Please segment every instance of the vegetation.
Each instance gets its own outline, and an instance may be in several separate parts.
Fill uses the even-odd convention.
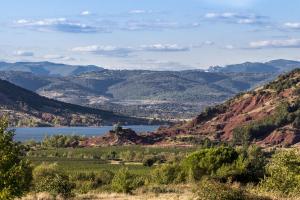
[[[292,104],[287,103],[289,102],[283,102],[279,104],[276,108],[275,112],[272,115],[268,116],[261,120],[255,121],[253,121],[243,126],[238,127],[233,130],[233,144],[235,145],[239,144],[240,145],[248,145],[250,140],[254,138],[258,138],[258,136],[262,137],[270,133],[276,129],[277,128],[281,127],[290,123],[294,125],[294,127],[297,127],[299,122],[300,106],[300,99],[298,99]]]
[[[280,76],[274,81],[273,81],[265,86],[265,89],[272,89],[279,93],[286,89],[295,87],[300,81],[300,77],[294,78],[295,74],[300,73],[300,69],[294,69],[293,71],[286,74]]]
[[[0,143],[2,158],[0,163],[1,177],[0,181],[1,191],[1,200],[22,196],[28,190],[34,193],[46,192],[55,197],[59,196],[66,199],[78,194],[87,194],[91,191],[96,192],[112,192],[133,194],[142,188],[146,188],[145,192],[152,192],[156,194],[177,192],[172,188],[183,184],[196,186],[195,193],[198,200],[240,200],[249,200],[270,199],[262,195],[256,194],[248,188],[249,184],[258,191],[275,194],[280,197],[296,197],[300,195],[300,167],[299,152],[288,150],[277,151],[269,160],[261,148],[247,144],[241,147],[231,146],[229,144],[217,145],[208,142],[204,145],[188,148],[172,148],[133,146],[124,146],[93,148],[74,148],[72,144],[81,140],[79,136],[61,136],[47,137],[41,143],[31,142],[26,143],[27,149],[17,143],[13,142],[13,132],[7,130],[7,122],[2,120]],[[27,150],[27,158],[31,160],[34,168],[32,180],[31,171],[28,162],[22,158]],[[15,152],[10,161],[5,163],[8,154],[7,147],[9,151]],[[288,106],[288,113],[296,112],[297,107]],[[10,167],[7,174],[4,167],[14,165],[18,167]]]
[[[27,160],[28,159],[22,159],[22,156],[24,156],[24,147],[20,144],[13,141],[14,132],[8,129],[8,121],[4,118],[0,118],[0,200],[7,200],[22,196],[25,192],[29,190],[30,184],[32,177],[31,168]]]
[[[233,188],[229,185],[227,185],[223,183],[218,182],[209,180],[204,180],[202,181],[201,181],[198,187],[197,194],[197,200],[246,200],[246,196],[243,190],[237,188]]]
[[[287,151],[282,151],[275,153],[270,161],[267,165],[266,170],[266,176],[261,184],[262,188],[269,191],[282,194],[284,196],[300,196],[300,153],[294,150],[289,150]]]
[[[110,125],[116,122],[120,122],[130,124],[145,124],[149,122],[147,120],[117,115],[112,112],[93,108],[85,107],[73,104],[66,103],[40,96],[35,93],[17,86],[6,81],[0,79],[0,89],[3,99],[7,100],[0,102],[0,108],[7,114],[10,119],[10,125],[17,126],[55,126],[59,125],[66,126],[83,126]]]
[[[143,185],[143,181],[144,180],[140,179],[129,172],[128,168],[121,168],[115,175],[113,179],[112,180],[112,187],[113,191],[125,193],[131,193],[132,191],[133,190],[142,185]]]
[[[41,145],[42,148],[61,148],[74,147],[78,147],[80,141],[84,139],[83,137],[74,135],[56,135],[52,136],[46,136],[42,142]]]
[[[204,72],[200,70],[177,71],[167,71],[163,72],[157,71],[133,70],[104,70],[99,68],[85,71],[91,67],[68,66],[58,65],[51,63],[27,63],[24,65],[18,65],[5,63],[5,72],[0,72],[0,78],[30,90],[42,94],[46,94],[52,98],[58,98],[50,94],[61,93],[65,99],[72,99],[73,104],[76,96],[76,104],[84,105],[88,105],[91,96],[97,98],[104,96],[110,100],[104,104],[96,102],[92,105],[102,110],[108,110],[130,116],[165,119],[171,119],[178,118],[185,119],[190,118],[198,114],[205,106],[210,105],[210,102],[221,102],[239,92],[247,90],[253,87],[259,83],[268,80],[271,76],[274,77],[277,75],[264,72],[260,73],[232,73]],[[65,68],[74,68],[76,73],[65,73]],[[41,77],[40,70],[32,70],[39,68],[44,72]],[[148,104],[143,100],[154,101]],[[199,105],[199,102],[205,102],[205,105]],[[15,69],[13,73],[6,70]],[[56,68],[54,75],[52,67]],[[129,100],[136,99],[136,103]],[[78,122],[83,125],[84,120]],[[58,74],[63,76],[57,79]],[[57,71],[64,71],[61,73],[57,74]],[[113,102],[119,102],[123,104],[116,104]],[[69,89],[66,93],[66,85]],[[157,104],[152,103],[159,100]],[[128,106],[128,100],[131,102]],[[91,121],[87,120],[87,124]]]
[[[43,164],[41,165],[36,167],[33,172],[33,176],[34,190],[37,192],[48,192],[55,197],[55,196],[60,195],[64,198],[68,198],[72,196],[72,189],[74,189],[75,185],[69,181],[69,177],[59,169],[57,165],[55,164],[47,165],[49,164]]]
[[[198,150],[194,149],[190,149],[179,158],[172,155],[175,152],[185,151],[184,148],[177,149],[171,148],[149,148],[136,146],[126,147],[84,148],[67,148],[36,150],[32,149],[29,157],[35,166],[33,183],[34,187],[34,191],[47,191],[53,195],[60,195],[66,197],[73,194],[86,194],[92,191],[116,192],[134,194],[141,188],[146,188],[145,192],[153,192],[157,194],[164,193],[172,193],[176,192],[172,187],[184,184],[189,184],[196,185],[195,194],[199,200],[220,199],[237,199],[248,200],[269,199],[266,197],[258,196],[246,187],[247,184],[253,184],[257,191],[264,191],[274,193],[284,197],[297,195],[299,175],[297,156],[291,154],[276,153],[268,163],[265,153],[259,148],[255,146],[248,146],[244,148],[237,148],[229,146],[211,146],[207,147],[198,147]],[[144,165],[145,160],[157,160],[158,155],[168,155],[162,163],[157,161],[152,165]],[[55,179],[45,171],[60,175],[57,177],[64,177],[65,182],[61,182],[60,178]],[[50,181],[54,184],[42,187],[43,179],[46,183]],[[277,162],[279,154],[283,158],[287,158],[286,161]],[[101,155],[98,157],[85,157],[81,155],[87,154],[94,155]],[[63,156],[68,151],[72,152],[70,158]],[[285,176],[289,177],[284,184],[282,180]],[[36,174],[41,168],[45,170],[38,175]],[[48,163],[46,167],[45,164],[39,165],[44,162]],[[44,169],[49,167],[55,170]],[[137,154],[144,155],[135,157]],[[130,154],[135,150],[135,154]],[[74,158],[80,154],[79,158]],[[57,163],[53,165],[49,163]],[[278,173],[270,173],[274,171]],[[275,184],[279,188],[274,187]],[[63,195],[66,190],[68,192]]]

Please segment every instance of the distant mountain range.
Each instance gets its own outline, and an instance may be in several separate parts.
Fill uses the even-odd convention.
[[[83,66],[67,65],[63,64],[59,64],[48,62],[18,62],[14,63],[0,62],[0,71],[12,71],[29,72],[36,75],[41,76],[54,76],[59,77],[77,75],[87,72],[96,71],[101,71],[104,69],[93,65]]]
[[[266,63],[250,63],[250,62],[222,67],[211,67],[207,71],[199,70],[173,71],[126,70],[109,70],[94,66],[76,66],[44,62],[32,63],[28,62],[10,63],[0,63],[0,79],[5,80],[49,98],[65,102],[112,111],[130,116],[141,117],[170,119],[177,118],[183,119],[192,117],[198,114],[205,106],[222,102],[240,92],[248,90],[271,80],[279,74],[289,71],[300,66],[300,62],[287,60],[274,60]]]
[[[287,60],[281,59],[277,59],[279,60],[273,60],[265,63],[253,62],[247,62],[240,64],[228,65],[224,67],[217,66],[211,67],[206,71],[210,72],[214,72],[231,73],[278,73],[287,72],[292,70],[296,68],[300,68],[300,62],[298,61]]]
[[[17,86],[6,81],[0,80],[0,115],[8,116],[10,120],[11,126],[80,126],[111,125],[118,122],[126,124],[144,124],[148,122],[148,120],[134,118],[117,115],[111,112],[97,109],[84,107],[67,103],[65,103],[39,96],[39,95],[35,93]]]

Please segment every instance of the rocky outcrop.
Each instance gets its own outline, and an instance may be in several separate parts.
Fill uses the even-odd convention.
[[[156,135],[155,133],[151,133],[147,134],[147,133],[142,134],[138,134],[134,131],[131,129],[127,129],[121,128],[117,130],[112,130],[107,133],[103,136],[88,138],[80,143],[80,146],[85,146],[83,147],[92,146],[111,146],[142,145],[151,145],[159,142],[163,140],[165,138],[161,135]]]

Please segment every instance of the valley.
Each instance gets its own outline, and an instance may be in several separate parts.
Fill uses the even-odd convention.
[[[49,98],[69,103],[95,108],[112,111],[118,114],[141,118],[175,121],[189,119],[191,119],[207,106],[216,104],[222,102],[240,92],[249,90],[259,85],[267,82],[275,78],[278,74],[283,73],[300,66],[300,62],[285,60],[276,60],[265,63],[246,63],[221,67],[211,67],[207,71],[199,70],[171,71],[127,70],[109,70],[94,66],[79,66],[65,65],[46,62],[32,63],[1,63],[0,68],[0,78],[15,84]]]

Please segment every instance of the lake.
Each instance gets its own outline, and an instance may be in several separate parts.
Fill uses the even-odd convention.
[[[13,138],[17,141],[23,141],[30,140],[41,141],[43,140],[45,136],[58,135],[56,134],[65,135],[78,135],[90,137],[93,136],[100,136],[106,133],[110,130],[112,130],[113,126],[104,126],[102,127],[62,127],[58,128],[54,127],[46,127],[24,128],[14,128],[15,132],[15,137]],[[130,128],[137,132],[137,133],[144,132],[152,131],[156,130],[159,126],[149,125],[134,125],[132,126],[123,126],[123,128]]]

